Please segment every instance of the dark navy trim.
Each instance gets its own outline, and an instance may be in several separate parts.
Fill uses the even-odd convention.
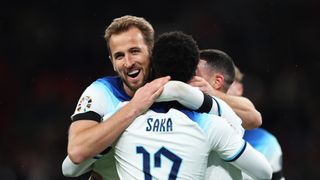
[[[204,93],[203,92],[204,98],[203,102],[201,106],[197,111],[197,112],[204,113],[209,113],[212,107],[213,103],[212,97]]]
[[[107,154],[107,153],[113,148],[109,146],[109,147],[104,150],[100,153],[93,157],[93,158],[98,160],[98,159],[102,158],[102,156]]]
[[[166,113],[172,108],[179,110],[186,109],[188,108],[186,108],[179,103],[177,102],[179,101],[169,101],[167,102],[157,102],[152,105],[149,109],[150,109],[158,113]]]
[[[247,144],[247,142],[245,142],[244,146],[242,148],[238,153],[238,154],[230,159],[225,160],[223,161],[230,162],[237,160],[242,154],[246,148]]]
[[[99,123],[101,122],[102,118],[99,114],[93,111],[87,111],[89,112],[80,113],[75,115],[71,118],[72,122],[74,122],[80,120],[91,120],[95,121]]]
[[[213,97],[211,98],[216,102],[218,110],[218,116],[221,116],[221,109],[220,105],[217,100]]]
[[[102,155],[104,155],[108,153],[112,148],[113,147],[109,147],[107,148],[100,153]]]

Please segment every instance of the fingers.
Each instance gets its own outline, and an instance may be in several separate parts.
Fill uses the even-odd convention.
[[[191,86],[199,88],[201,91],[205,93],[213,96],[215,93],[215,91],[211,85],[203,78],[198,76],[194,76],[194,77],[189,83]]]
[[[164,88],[164,85],[169,81],[171,77],[169,76],[164,77],[158,78],[154,80],[148,84],[150,87],[151,89],[152,87],[151,92],[153,93],[152,98],[155,99],[160,96]]]
[[[191,80],[190,82],[193,81],[203,81],[204,79],[202,77],[198,76],[194,76]]]
[[[168,76],[164,77],[158,78],[146,84],[142,87],[138,89],[134,96],[135,97],[140,97],[137,99],[141,99],[147,100],[150,98],[151,101],[153,101],[160,95],[163,90],[165,84],[170,80],[170,76]]]
[[[202,82],[195,81],[191,82],[188,84],[194,87],[199,87],[199,88],[203,86],[205,84]]]
[[[155,100],[160,96],[164,89],[164,86],[160,87],[153,95],[153,99]]]
[[[149,83],[153,83],[159,86],[163,86],[169,81],[171,77],[169,76],[164,76],[166,77],[161,77],[154,80]]]
[[[201,88],[200,87],[206,86],[207,82],[202,78],[198,76],[194,76],[194,78],[188,83],[192,86]]]
[[[168,76],[164,77],[158,78],[146,84],[142,87],[137,90],[130,102],[136,105],[133,105],[140,110],[142,112],[146,111],[155,101],[161,94],[164,88],[164,85],[170,80],[170,76]]]

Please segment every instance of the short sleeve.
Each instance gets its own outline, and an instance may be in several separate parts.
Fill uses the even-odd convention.
[[[207,128],[208,138],[210,145],[211,150],[215,151],[220,157],[222,159],[226,161],[232,161],[236,159],[236,158],[240,156],[244,149],[246,144],[244,140],[242,138],[235,130],[225,119],[217,116],[206,116],[209,118],[213,119],[210,121],[209,128]]]
[[[71,117],[72,121],[75,117],[83,116],[84,117],[90,117],[94,118],[93,114],[100,117],[100,119],[108,113],[114,110],[119,101],[118,99],[114,97],[114,96],[108,87],[104,84],[98,81],[95,81],[95,82],[85,89],[85,90],[82,94],[78,102],[75,110],[72,116]]]
[[[235,128],[238,134],[242,137],[244,134],[244,128],[242,126],[242,121],[241,119],[232,109],[226,102],[220,99],[215,97],[215,98],[219,105],[221,110],[221,117],[226,119],[229,124],[234,128]]]

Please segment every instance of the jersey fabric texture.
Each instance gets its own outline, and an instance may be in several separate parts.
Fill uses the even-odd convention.
[[[87,119],[94,120],[98,122],[102,122],[103,118],[107,118],[114,114],[122,105],[126,101],[128,101],[132,98],[127,95],[123,89],[122,80],[117,76],[107,76],[97,80],[85,89],[80,98],[74,113],[71,117],[71,121],[75,121],[79,119]],[[98,159],[92,166],[92,170],[101,175],[103,179],[110,179],[114,180],[119,179],[116,169],[115,161],[114,156],[114,149],[111,149],[108,153],[96,156],[95,158]]]
[[[208,167],[207,167],[205,179],[208,180],[216,179],[217,180],[227,180],[242,179],[243,177],[241,170],[229,163],[222,160],[216,153],[217,152],[211,152],[208,159]],[[244,133],[244,129],[241,125],[242,121],[236,114],[228,104],[224,101],[216,97],[212,97],[216,101],[218,112],[217,116],[218,115],[226,119],[227,121],[235,130],[242,137]]]
[[[87,117],[92,120],[95,120],[99,122],[102,121],[102,117],[110,116],[116,112],[119,108],[119,104],[125,101],[129,101],[131,98],[124,92],[121,79],[116,76],[112,77],[106,77],[99,79],[94,82],[88,87],[86,89],[81,96],[77,106],[74,113],[70,118],[74,121],[79,119],[78,117],[84,118]],[[95,114],[96,116],[91,115]]]
[[[106,119],[115,113],[118,109],[122,107],[125,102],[130,100],[131,98],[124,92],[121,79],[116,76],[112,77],[106,77],[99,79],[94,82],[84,91],[79,100],[76,108],[74,113],[71,117],[72,120],[75,121],[79,119],[90,119],[101,123],[102,119]],[[114,166],[114,158],[112,161],[113,154],[113,150],[107,154],[102,156],[96,156],[100,158],[93,166],[93,170],[100,174],[104,179],[118,179],[113,175],[116,173],[110,173],[111,171],[115,172],[115,168],[110,171]],[[235,121],[229,123],[239,132],[241,132],[241,121],[230,108],[226,108],[226,103],[216,97],[215,100],[219,108],[219,114],[224,117]],[[217,164],[222,163],[226,164],[229,168],[227,169],[235,169],[235,173],[238,169],[231,165],[223,161],[216,155],[209,155],[216,158],[212,160],[209,160],[209,165],[213,161],[215,162],[211,164],[211,167],[216,167]],[[192,142],[187,140],[183,140],[186,142]],[[235,114],[229,113],[230,110]],[[174,104],[176,108],[179,105]],[[159,113],[159,107],[157,111]],[[221,167],[219,165],[218,169]]]
[[[164,109],[166,102],[157,107],[153,106],[151,110],[140,116],[123,132],[115,146],[115,155],[117,163],[117,169],[121,180],[122,179],[162,179],[204,179],[207,161],[210,151],[216,152],[218,156],[226,161],[232,161],[237,159],[241,154],[245,147],[245,142],[223,118],[213,115],[198,113],[192,111],[172,108],[168,110]]]
[[[219,116],[222,117],[227,120],[228,123],[236,130],[239,135],[243,136],[244,134],[244,129],[242,126],[242,121],[240,118],[232,109],[226,102],[216,97],[212,97],[213,99],[216,103],[214,103],[218,106],[217,108],[218,110],[217,114],[215,113],[213,113]]]

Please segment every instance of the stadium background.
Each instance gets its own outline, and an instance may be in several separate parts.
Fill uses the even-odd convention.
[[[239,1],[235,0],[193,1],[180,0],[172,1],[108,1],[52,0],[42,1],[38,0],[8,1],[3,0],[0,7],[0,114],[0,178],[8,180],[56,180],[65,179],[61,173],[61,163],[66,154],[67,130],[70,123],[69,119],[84,88],[97,78],[107,74],[113,74],[103,37],[104,30],[113,18],[128,14],[144,17],[153,24],[157,34],[172,30],[181,30],[192,35],[198,42],[200,48],[217,48],[225,51],[233,57],[236,63],[245,74],[245,95],[253,100],[258,110],[262,113],[264,121],[263,126],[277,136],[282,146],[284,154],[284,171],[287,179],[320,179],[320,174],[317,164],[320,160],[320,145],[319,94],[317,90],[319,80],[320,60],[319,50],[320,30],[320,1],[302,0],[253,0]]]

